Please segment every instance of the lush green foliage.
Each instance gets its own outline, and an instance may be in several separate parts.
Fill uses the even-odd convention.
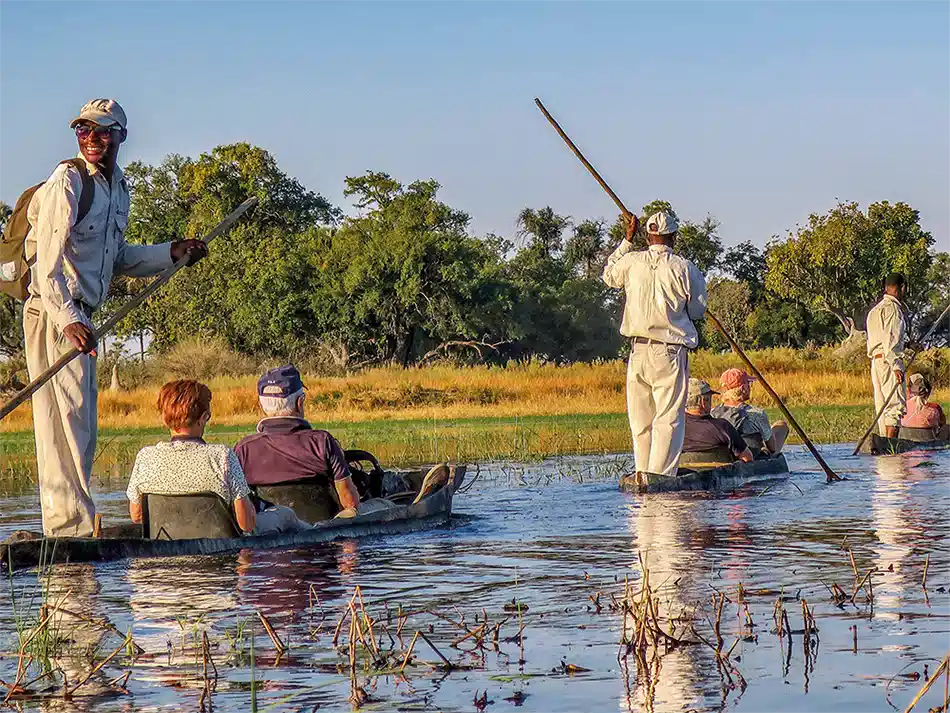
[[[615,357],[625,350],[617,328],[624,295],[600,282],[603,263],[625,234],[622,217],[610,224],[601,218],[575,219],[547,207],[522,209],[513,238],[472,235],[469,215],[439,200],[436,180],[418,180],[406,185],[386,173],[372,171],[345,179],[345,192],[357,212],[348,216],[283,172],[268,151],[245,144],[220,146],[196,159],[172,155],[155,167],[136,162],[125,169],[133,196],[128,241],[152,243],[204,235],[249,194],[261,202],[231,233],[214,244],[207,260],[180,275],[120,325],[120,338],[148,338],[157,353],[189,340],[211,341],[265,360],[294,359],[338,369],[376,363],[417,363],[447,357],[457,361],[494,361],[538,358],[559,363]],[[642,207],[642,220],[663,209],[681,221],[674,251],[693,261],[708,277],[710,307],[742,345],[751,347],[800,346],[836,342],[857,324],[879,295],[882,276],[893,269],[906,272],[911,288],[906,300],[914,334],[920,335],[950,298],[950,255],[933,252],[933,238],[920,227],[918,213],[905,203],[874,203],[863,212],[856,203],[840,203],[826,214],[816,214],[784,240],[774,239],[763,252],[749,241],[726,248],[713,215],[697,221],[678,216],[672,204],[658,199]],[[0,297],[0,355],[15,355],[23,346],[18,310],[14,301]],[[141,281],[116,278],[105,312],[116,309],[141,288]],[[722,337],[706,323],[701,328],[703,345],[725,350]],[[634,245],[645,248],[645,235],[636,235]]]

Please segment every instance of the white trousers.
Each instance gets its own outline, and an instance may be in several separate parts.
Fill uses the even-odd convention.
[[[668,475],[675,475],[685,436],[685,407],[689,378],[687,349],[683,346],[635,343],[632,348],[628,362],[626,391],[628,415],[633,439],[634,453],[637,471]]]
[[[46,536],[90,536],[93,531],[95,507],[88,488],[96,449],[97,392],[96,375],[96,358],[80,354],[32,396],[32,404],[43,529]],[[28,369],[31,380],[36,378],[73,347],[47,315],[39,298],[31,297],[24,305],[24,336]]]
[[[895,386],[899,383],[894,375],[893,370],[883,359],[871,359],[871,376],[874,392],[875,414],[879,411],[884,404],[885,400]],[[901,382],[878,421],[878,427],[879,435],[886,436],[886,427],[891,426],[898,426],[906,410],[906,384]]]
[[[291,508],[279,505],[273,505],[260,512],[256,513],[254,534],[257,535],[298,531],[306,529],[310,529],[311,525],[299,519]]]

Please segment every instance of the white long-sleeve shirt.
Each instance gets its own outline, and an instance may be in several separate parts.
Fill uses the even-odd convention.
[[[99,308],[105,300],[113,274],[147,277],[158,273],[172,264],[170,243],[155,245],[128,245],[123,238],[129,221],[130,196],[121,168],[116,167],[110,184],[96,166],[85,162],[95,187],[95,194],[88,213],[80,223],[76,224],[82,181],[79,171],[69,164],[60,164],[45,183],[35,193],[28,210],[28,217],[31,227],[26,240],[26,256],[37,255],[31,270],[30,295],[41,298],[43,307],[61,332],[68,324],[79,322],[92,326],[85,313],[75,302],[81,302],[93,309]]]
[[[603,280],[608,286],[625,290],[626,300],[620,333],[628,337],[642,337],[693,348],[698,345],[698,334],[693,321],[703,318],[707,303],[706,278],[690,260],[673,254],[670,247],[663,245],[651,245],[645,250],[637,251],[629,241],[623,240],[619,246],[609,257],[603,273]]]
[[[867,354],[870,359],[880,355],[892,370],[904,370],[903,354],[905,346],[906,327],[900,301],[889,294],[885,294],[879,303],[874,306],[868,313],[866,324],[867,330]]]

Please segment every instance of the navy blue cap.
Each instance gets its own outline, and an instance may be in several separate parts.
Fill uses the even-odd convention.
[[[298,392],[304,388],[299,371],[292,365],[286,365],[267,371],[258,381],[258,395],[263,396],[269,396],[286,397]]]

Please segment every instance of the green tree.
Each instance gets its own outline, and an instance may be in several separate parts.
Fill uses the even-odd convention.
[[[721,277],[712,277],[707,284],[709,310],[713,312],[728,332],[740,345],[754,346],[754,334],[751,328],[751,319],[754,307],[749,286],[745,282]],[[714,349],[725,350],[729,348],[729,344],[710,320],[702,320],[701,332],[704,344]]]
[[[308,299],[322,336],[359,361],[393,360],[407,364],[433,348],[453,342],[495,343],[507,339],[506,326],[514,295],[503,277],[502,251],[508,247],[496,238],[480,240],[467,234],[469,215],[437,200],[439,185],[436,181],[417,181],[405,186],[384,173],[374,172],[346,179],[345,193],[363,213],[359,216],[346,219],[337,231],[317,230],[312,252],[319,273]]]
[[[560,251],[563,243],[563,233],[570,223],[570,218],[556,214],[551,207],[547,207],[537,210],[528,208],[523,209],[517,219],[519,237],[527,238],[531,246],[535,247],[543,253],[550,256]]]
[[[723,255],[719,266],[722,271],[748,286],[751,302],[757,303],[764,292],[765,286],[766,261],[764,253],[748,240],[726,250]]]
[[[122,336],[132,336],[148,330],[154,346],[161,350],[187,337],[221,337],[240,351],[283,355],[308,343],[314,335],[308,295],[314,276],[307,241],[297,239],[314,226],[334,224],[341,216],[340,211],[281,171],[267,151],[244,143],[218,147],[194,160],[171,155],[157,168],[134,163],[126,170],[133,198],[128,241],[148,243],[162,242],[178,237],[201,237],[250,194],[259,197],[260,203],[226,236],[213,244],[207,259],[180,274],[121,325]],[[108,307],[113,309],[136,288],[116,288],[116,297]]]
[[[795,301],[809,309],[828,312],[836,318],[847,334],[862,326],[867,309],[879,298],[883,279],[889,271],[903,271],[910,282],[907,298],[908,316],[912,323],[925,300],[927,278],[933,259],[930,249],[934,239],[920,227],[918,212],[905,203],[890,204],[885,202],[871,204],[865,214],[855,202],[840,203],[824,215],[812,214],[806,226],[799,228],[784,241],[771,243],[767,251],[766,288],[778,297]]]
[[[578,275],[590,279],[599,279],[606,257],[613,248],[607,244],[607,234],[604,220],[587,219],[575,226],[572,235],[565,244],[564,255],[567,262]]]

